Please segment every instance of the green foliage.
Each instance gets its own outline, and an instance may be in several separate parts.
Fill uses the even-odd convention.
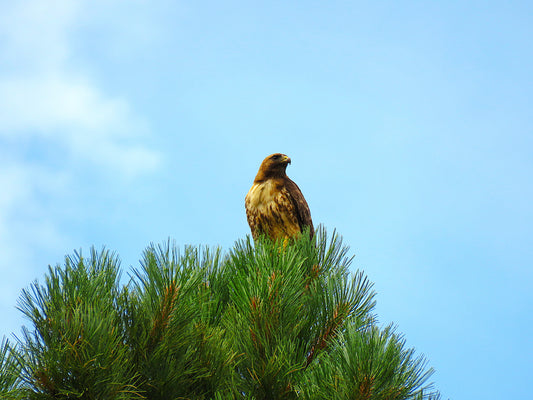
[[[426,382],[432,373],[424,359],[405,347],[405,340],[390,327],[379,329],[373,316],[374,296],[371,284],[362,272],[350,273],[351,257],[335,232],[329,240],[324,229],[319,229],[312,240],[306,233],[296,240],[275,243],[263,238],[254,243],[249,238],[238,241],[228,254],[206,248],[186,247],[182,250],[170,241],[158,246],[151,245],[145,251],[139,267],[134,270],[127,285],[120,285],[120,268],[118,257],[106,250],[92,250],[87,260],[79,252],[65,259],[64,265],[50,268],[42,285],[36,282],[22,292],[19,307],[31,323],[15,347],[4,341],[0,349],[0,396],[10,399],[257,399],[429,399],[439,397]]]
[[[382,330],[372,325],[363,327],[356,324],[349,324],[345,331],[337,340],[331,352],[323,353],[321,359],[310,371],[309,378],[301,389],[309,399],[356,400],[370,399],[385,400],[428,398],[437,399],[438,394],[434,393],[424,396],[424,391],[420,389],[432,373],[433,369],[426,369],[426,362],[422,356],[415,357],[413,349],[405,349],[405,341],[398,335],[394,333],[393,327],[389,326]]]
[[[207,249],[202,252],[198,249],[187,247],[182,255],[169,242],[163,246],[150,246],[145,252],[140,271],[135,269],[129,295],[127,324],[125,328],[128,343],[133,352],[135,364],[140,375],[139,389],[148,399],[212,398],[217,391],[229,390],[228,382],[233,372],[235,353],[229,344],[224,331],[217,322],[221,318],[215,313],[221,302],[210,288],[211,277],[220,272],[220,252],[210,253]]]
[[[8,400],[13,399],[17,399],[21,397],[20,384],[20,370],[18,361],[17,360],[17,352],[15,348],[13,348],[7,339],[3,339],[0,343],[0,398]]]
[[[233,346],[242,357],[237,367],[242,386],[240,390],[259,399],[287,399],[297,397],[296,385],[298,378],[319,353],[328,348],[349,318],[367,318],[373,306],[371,286],[361,272],[351,277],[347,272],[350,261],[346,256],[347,249],[343,248],[338,237],[334,236],[328,246],[321,230],[317,239],[320,251],[316,251],[314,244],[305,233],[297,243],[285,246],[281,243],[273,244],[266,240],[261,240],[254,246],[249,241],[239,242],[230,256],[227,266],[233,278],[230,283],[230,305],[224,323],[227,330],[233,330]]]
[[[84,259],[79,252],[65,259],[65,266],[50,267],[43,286],[33,282],[30,289],[22,292],[19,308],[33,324],[33,332],[25,328],[20,345],[24,360],[21,366],[21,377],[29,399],[68,399],[73,398],[96,399],[108,398],[121,399],[130,398],[136,372],[132,365],[121,328],[121,310],[123,297],[119,288],[119,262],[116,256],[105,250],[99,253],[92,249],[90,258]]]

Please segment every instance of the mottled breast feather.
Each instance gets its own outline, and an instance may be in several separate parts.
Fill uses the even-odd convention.
[[[307,227],[309,227],[311,236],[315,235],[309,208],[298,186],[291,180],[287,176],[282,178],[276,178],[254,183],[245,198],[245,204],[247,217],[252,233],[253,238],[257,239],[262,233],[273,239],[280,239],[297,236]]]

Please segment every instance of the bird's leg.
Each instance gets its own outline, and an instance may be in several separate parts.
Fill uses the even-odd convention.
[[[282,241],[280,241],[278,240],[279,245],[278,252],[279,253],[281,254],[286,248],[289,243],[290,239],[290,237],[289,236],[285,236]]]

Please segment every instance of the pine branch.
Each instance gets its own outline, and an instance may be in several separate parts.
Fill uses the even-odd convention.
[[[170,240],[158,246],[152,244],[145,251],[139,267],[134,269],[127,286],[120,286],[120,262],[114,254],[104,249],[100,251],[92,249],[87,259],[77,252],[65,259],[64,265],[49,268],[43,284],[34,283],[22,293],[18,306],[30,323],[15,347],[3,341],[0,347],[0,397],[18,399],[162,399],[295,399],[438,399],[439,395],[428,382],[432,372],[424,359],[405,347],[405,340],[390,327],[380,329],[375,325],[373,285],[361,271],[350,273],[352,258],[337,232],[329,238],[323,226],[318,228],[314,237],[306,235],[283,242],[272,242],[265,238],[239,240],[227,255],[216,249],[186,246],[180,249]]]
[[[369,400],[437,399],[440,395],[432,390],[432,384],[426,383],[434,371],[426,368],[426,360],[422,357],[415,357],[413,349],[405,349],[405,341],[399,336],[395,334],[391,326],[381,330],[374,325],[363,329],[355,326],[348,326],[346,330],[336,341],[335,349],[329,353],[324,353],[322,358],[310,371],[308,385],[301,388],[310,398],[347,399],[353,398]]]
[[[131,398],[131,393],[135,393],[135,373],[129,363],[122,333],[117,329],[120,314],[117,310],[119,262],[115,255],[104,250],[99,252],[91,248],[91,257],[85,260],[79,252],[65,259],[65,266],[50,267],[44,286],[34,283],[29,290],[23,291],[19,307],[30,320],[35,330],[23,329],[23,338],[19,343],[25,362],[21,370],[21,377],[30,397],[55,397],[82,396],[86,398],[111,397],[116,399]]]
[[[0,398],[10,400],[19,399],[22,395],[21,391],[20,370],[20,357],[17,352],[17,348],[12,346],[6,338],[3,338],[0,344]]]

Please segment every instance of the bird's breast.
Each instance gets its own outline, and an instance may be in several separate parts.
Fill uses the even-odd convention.
[[[250,206],[259,210],[268,206],[275,198],[277,193],[276,189],[276,185],[270,180],[264,182],[258,183],[254,183],[251,188],[246,197],[246,201]]]

